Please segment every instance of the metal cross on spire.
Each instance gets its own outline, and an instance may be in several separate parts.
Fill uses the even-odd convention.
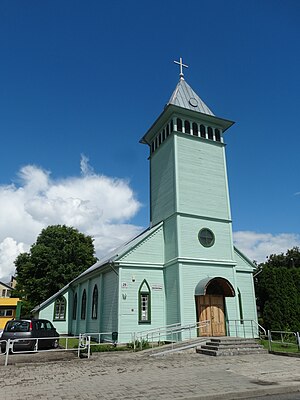
[[[174,61],[174,63],[178,64],[180,67],[180,79],[184,79],[183,68],[183,67],[188,68],[188,65],[183,64],[182,60],[181,56],[179,62],[178,61]]]

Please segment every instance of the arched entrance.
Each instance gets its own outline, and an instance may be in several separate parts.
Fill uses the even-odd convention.
[[[211,322],[208,326],[199,328],[199,336],[226,336],[225,315],[225,297],[235,297],[235,290],[229,281],[224,278],[218,277],[207,277],[198,283],[195,289],[195,297],[196,303],[197,321],[201,322],[209,320]]]

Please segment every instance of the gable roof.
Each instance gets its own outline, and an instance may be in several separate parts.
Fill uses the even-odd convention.
[[[0,284],[4,286],[8,289],[13,290],[13,288],[7,283],[3,283],[5,282],[0,281]]]
[[[209,108],[187,83],[183,78],[181,78],[167,104],[167,105],[172,104],[189,110],[196,111],[209,115],[214,116],[213,112]]]
[[[235,246],[234,245],[234,250],[237,256],[239,256],[244,262],[248,267],[254,270],[256,267],[256,265],[245,255]]]
[[[52,301],[56,298],[63,294],[70,286],[78,280],[91,273],[119,259],[131,249],[141,242],[150,235],[161,226],[162,226],[163,222],[160,223],[150,228],[150,227],[129,241],[125,243],[102,258],[90,267],[75,278],[56,293],[40,304],[32,309],[32,312],[38,312],[42,308],[48,305]]]

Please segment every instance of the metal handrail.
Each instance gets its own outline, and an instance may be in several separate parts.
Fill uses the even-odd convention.
[[[155,339],[158,339],[158,343],[160,343],[162,334],[166,337],[171,336],[172,347],[174,342],[183,341],[178,339],[179,335],[185,331],[189,330],[189,340],[193,339],[191,335],[191,330],[195,329],[199,329],[201,327],[205,327],[209,325],[211,321],[207,320],[182,326],[176,326],[169,328],[159,330],[151,332],[151,343],[153,348],[154,343]],[[142,340],[144,339],[149,340],[149,335],[143,335],[142,332],[135,333],[134,348],[135,351],[136,347],[136,342],[139,342],[142,348]]]
[[[235,319],[231,320],[226,320],[227,330],[227,334],[231,335],[230,334],[230,324],[234,322],[234,330],[237,337],[239,337],[240,330],[242,329],[244,335],[242,336],[246,337],[246,331],[248,327],[249,329],[249,325],[245,325],[250,322],[250,330],[251,328],[252,338],[256,337],[258,336],[254,334],[254,330],[253,323],[258,329],[258,333],[260,328],[262,332],[263,332],[265,336],[267,336],[267,332],[266,331],[257,321],[250,319]]]

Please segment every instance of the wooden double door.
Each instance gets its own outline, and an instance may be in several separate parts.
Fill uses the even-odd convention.
[[[196,297],[196,301],[198,317],[198,322],[210,321],[210,325],[199,327],[199,336],[225,336],[226,334],[225,322],[224,301],[224,295],[201,295]]]

